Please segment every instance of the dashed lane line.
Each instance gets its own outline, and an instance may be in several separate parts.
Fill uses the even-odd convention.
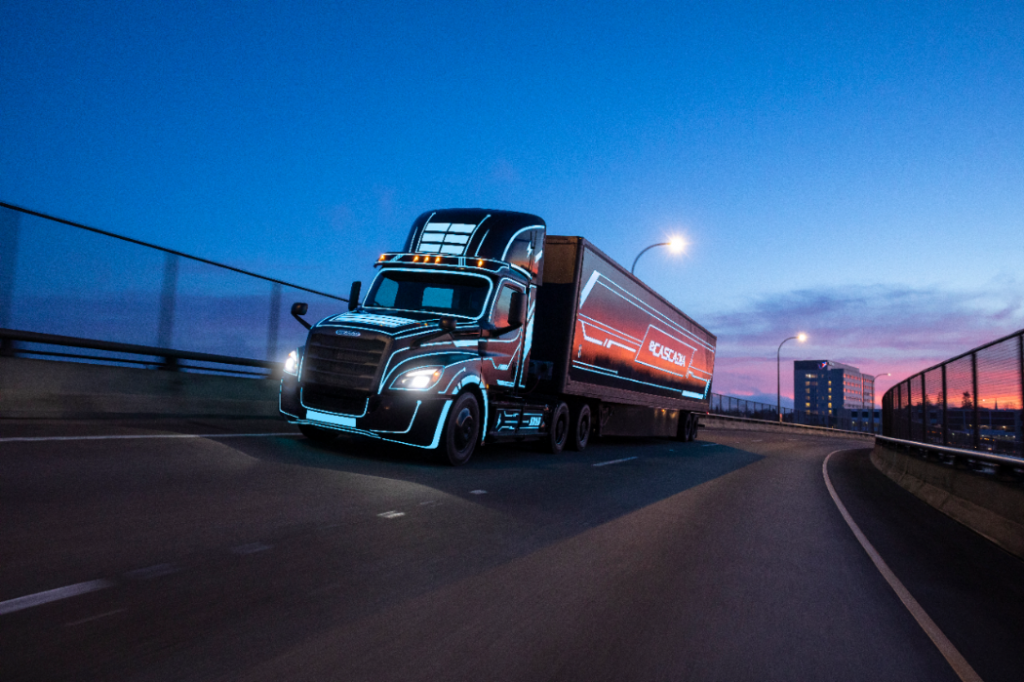
[[[73,627],[97,620],[126,611],[124,608],[120,608],[71,622],[65,624],[65,627]]]
[[[833,500],[847,524],[876,567],[904,605],[963,682],[983,682],[980,677],[909,592],[892,571],[863,533],[837,495],[829,476],[827,466],[831,456],[843,450],[837,450],[828,454],[823,462],[822,470],[826,486]]]
[[[99,579],[70,585],[0,602],[0,615],[12,613],[25,609],[44,604],[104,589],[115,585],[111,581]]]
[[[299,436],[303,434],[292,432],[281,432],[277,433],[247,433],[243,434],[235,433],[203,434],[143,434],[119,435],[69,436],[25,437],[14,437],[0,438],[0,443],[17,442],[81,441],[92,440],[152,439],[188,439],[254,437],[270,437]]]
[[[638,457],[636,456],[631,457],[619,459],[596,463],[591,466],[595,467],[600,467],[620,463],[638,459]]]

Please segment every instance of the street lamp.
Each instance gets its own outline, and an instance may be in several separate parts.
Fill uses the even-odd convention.
[[[780,343],[777,352],[777,413],[779,422],[783,422],[781,410],[781,363],[780,356],[782,346],[790,340],[797,340],[802,344],[807,338],[807,334],[800,332],[798,335],[786,338]],[[794,409],[795,407],[795,395],[794,397]]]
[[[681,253],[686,245],[682,239],[678,237],[673,237],[670,241],[666,242],[653,244],[643,249],[634,260],[631,269],[631,274],[635,274],[635,266],[640,257],[649,250],[661,246],[666,246],[670,248],[673,253]]]
[[[875,400],[877,396],[877,383],[878,379],[884,376],[891,376],[890,372],[875,375],[872,379],[873,397],[873,401],[871,405],[869,414],[874,415],[875,405]],[[870,420],[871,426],[871,432],[875,434],[875,428],[877,425],[880,429],[880,423],[876,424],[874,417],[872,416]]]

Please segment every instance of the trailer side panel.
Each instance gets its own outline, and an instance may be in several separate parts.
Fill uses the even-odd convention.
[[[566,270],[572,261],[571,285],[567,272],[545,283],[544,289],[556,282],[565,284],[551,292],[554,306],[538,333],[549,335],[550,345],[542,354],[555,362],[556,389],[563,394],[594,398],[609,402],[691,410],[707,410],[714,367],[716,338],[703,328],[586,241],[579,238],[549,237],[546,247],[549,256],[561,250],[557,271]]]

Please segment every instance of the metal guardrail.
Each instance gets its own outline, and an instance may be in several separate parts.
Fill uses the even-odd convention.
[[[969,451],[986,452],[1020,458],[1024,456],[1024,330],[1020,330],[920,372],[892,387],[882,398],[883,435],[892,439]]]
[[[1024,483],[1024,458],[974,450],[969,450],[881,436],[876,436],[876,444],[886,444],[899,450],[907,452],[920,458],[953,467],[969,469],[981,474],[996,475],[1008,480]]]
[[[283,363],[276,362],[146,346],[5,329],[0,329],[0,341],[21,341],[68,348],[106,351],[112,353],[151,357],[156,360],[147,360],[32,350],[16,349],[0,344],[0,355],[6,356],[23,355],[34,355],[84,360],[107,364],[136,364],[177,371],[188,370],[271,377],[280,372]],[[219,367],[207,367],[199,365],[181,365],[182,360],[218,365],[239,366],[269,370],[264,372],[255,372]]]

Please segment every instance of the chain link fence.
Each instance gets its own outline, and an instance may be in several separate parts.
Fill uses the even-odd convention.
[[[713,414],[771,421],[779,421],[779,414],[775,405],[757,402],[745,399],[713,393],[711,395],[710,410]],[[782,408],[783,421],[793,422],[793,409]]]
[[[1020,457],[1024,457],[1024,363],[1024,329],[914,375],[887,391],[882,400],[883,434],[898,439]]]

